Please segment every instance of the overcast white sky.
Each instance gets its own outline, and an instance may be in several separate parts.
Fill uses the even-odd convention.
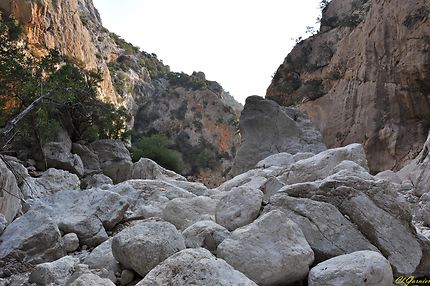
[[[264,96],[273,74],[294,45],[294,39],[305,34],[306,26],[315,26],[316,18],[320,15],[319,4],[320,0],[94,0],[95,6],[99,10],[105,27],[147,52],[154,53],[174,71],[190,73],[194,71],[204,71],[208,80],[216,80],[240,102],[244,103],[245,98],[251,95]]]

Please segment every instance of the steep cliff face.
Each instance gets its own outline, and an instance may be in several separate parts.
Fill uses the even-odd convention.
[[[240,140],[235,126],[242,106],[238,103],[217,83],[206,80],[203,73],[196,73],[192,75],[171,72],[169,67],[159,60],[156,55],[144,52],[103,27],[100,17],[91,0],[75,0],[65,1],[43,0],[32,1],[18,0],[0,1],[0,9],[10,13],[24,25],[26,42],[31,53],[36,56],[43,56],[51,49],[56,49],[62,54],[77,60],[79,64],[88,69],[99,69],[103,77],[100,90],[101,97],[118,105],[126,107],[130,115],[129,126],[136,129],[136,134],[140,136],[157,133],[165,134],[175,141],[177,150],[182,153],[189,146],[195,147],[200,146],[202,142],[219,157],[221,164],[207,170],[209,174],[207,178],[217,178],[214,182],[219,182],[223,174],[227,172]],[[202,170],[197,174],[191,170],[188,158],[184,156],[187,174],[204,175]],[[159,114],[159,118],[153,117],[155,113]],[[171,117],[180,113],[185,115]]]
[[[410,1],[392,0],[334,0],[324,9],[319,33],[297,44],[277,71],[269,88],[266,96],[284,105],[295,105],[310,116],[319,125],[326,144],[331,148],[355,142],[363,143],[367,151],[370,168],[373,172],[389,169],[399,169],[406,161],[415,157],[426,138],[430,123],[430,3],[425,0]]]

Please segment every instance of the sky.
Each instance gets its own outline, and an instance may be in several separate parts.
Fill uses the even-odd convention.
[[[306,26],[316,26],[316,20],[320,15],[319,4],[320,0],[92,0],[99,11],[105,27],[119,35],[127,41],[147,52],[154,53],[175,72],[185,72],[190,74],[194,71],[204,71],[207,79],[217,81],[242,104],[249,95],[264,96],[274,73],[295,44],[295,39],[300,36],[305,37]]]

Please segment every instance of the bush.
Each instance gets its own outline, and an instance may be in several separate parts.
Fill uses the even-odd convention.
[[[179,153],[175,150],[168,148],[171,143],[166,136],[159,134],[155,134],[148,137],[141,138],[135,143],[131,149],[131,152],[133,161],[137,161],[141,158],[148,158],[153,160],[163,167],[176,172],[179,173],[182,171],[183,166],[181,158]]]

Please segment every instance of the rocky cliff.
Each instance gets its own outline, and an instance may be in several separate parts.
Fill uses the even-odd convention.
[[[202,72],[191,75],[172,72],[156,55],[144,52],[103,27],[100,17],[91,0],[81,0],[61,1],[45,0],[32,1],[10,0],[0,2],[0,9],[11,14],[24,25],[25,37],[30,52],[37,57],[45,55],[49,49],[55,49],[87,69],[99,69],[104,77],[99,90],[102,98],[117,105],[126,107],[130,115],[129,127],[136,131],[135,135],[142,136],[157,133],[165,134],[175,142],[174,146],[183,156],[189,150],[198,148],[202,152],[212,152],[221,163],[197,170],[193,170],[193,163],[189,161],[187,155],[183,157],[186,175],[195,175],[203,179],[220,182],[223,176],[229,169],[240,139],[236,127],[239,113],[242,106],[216,82],[207,80]],[[201,146],[203,140],[205,145]]]
[[[425,0],[412,1],[356,0],[332,0],[323,11],[320,30],[316,35],[298,43],[277,71],[267,92],[267,97],[287,106],[296,105],[319,125],[325,142],[330,148],[356,142],[362,143],[367,151],[370,169],[375,172],[387,169],[399,169],[404,163],[417,155],[426,137],[430,124],[430,16],[430,3]]]

